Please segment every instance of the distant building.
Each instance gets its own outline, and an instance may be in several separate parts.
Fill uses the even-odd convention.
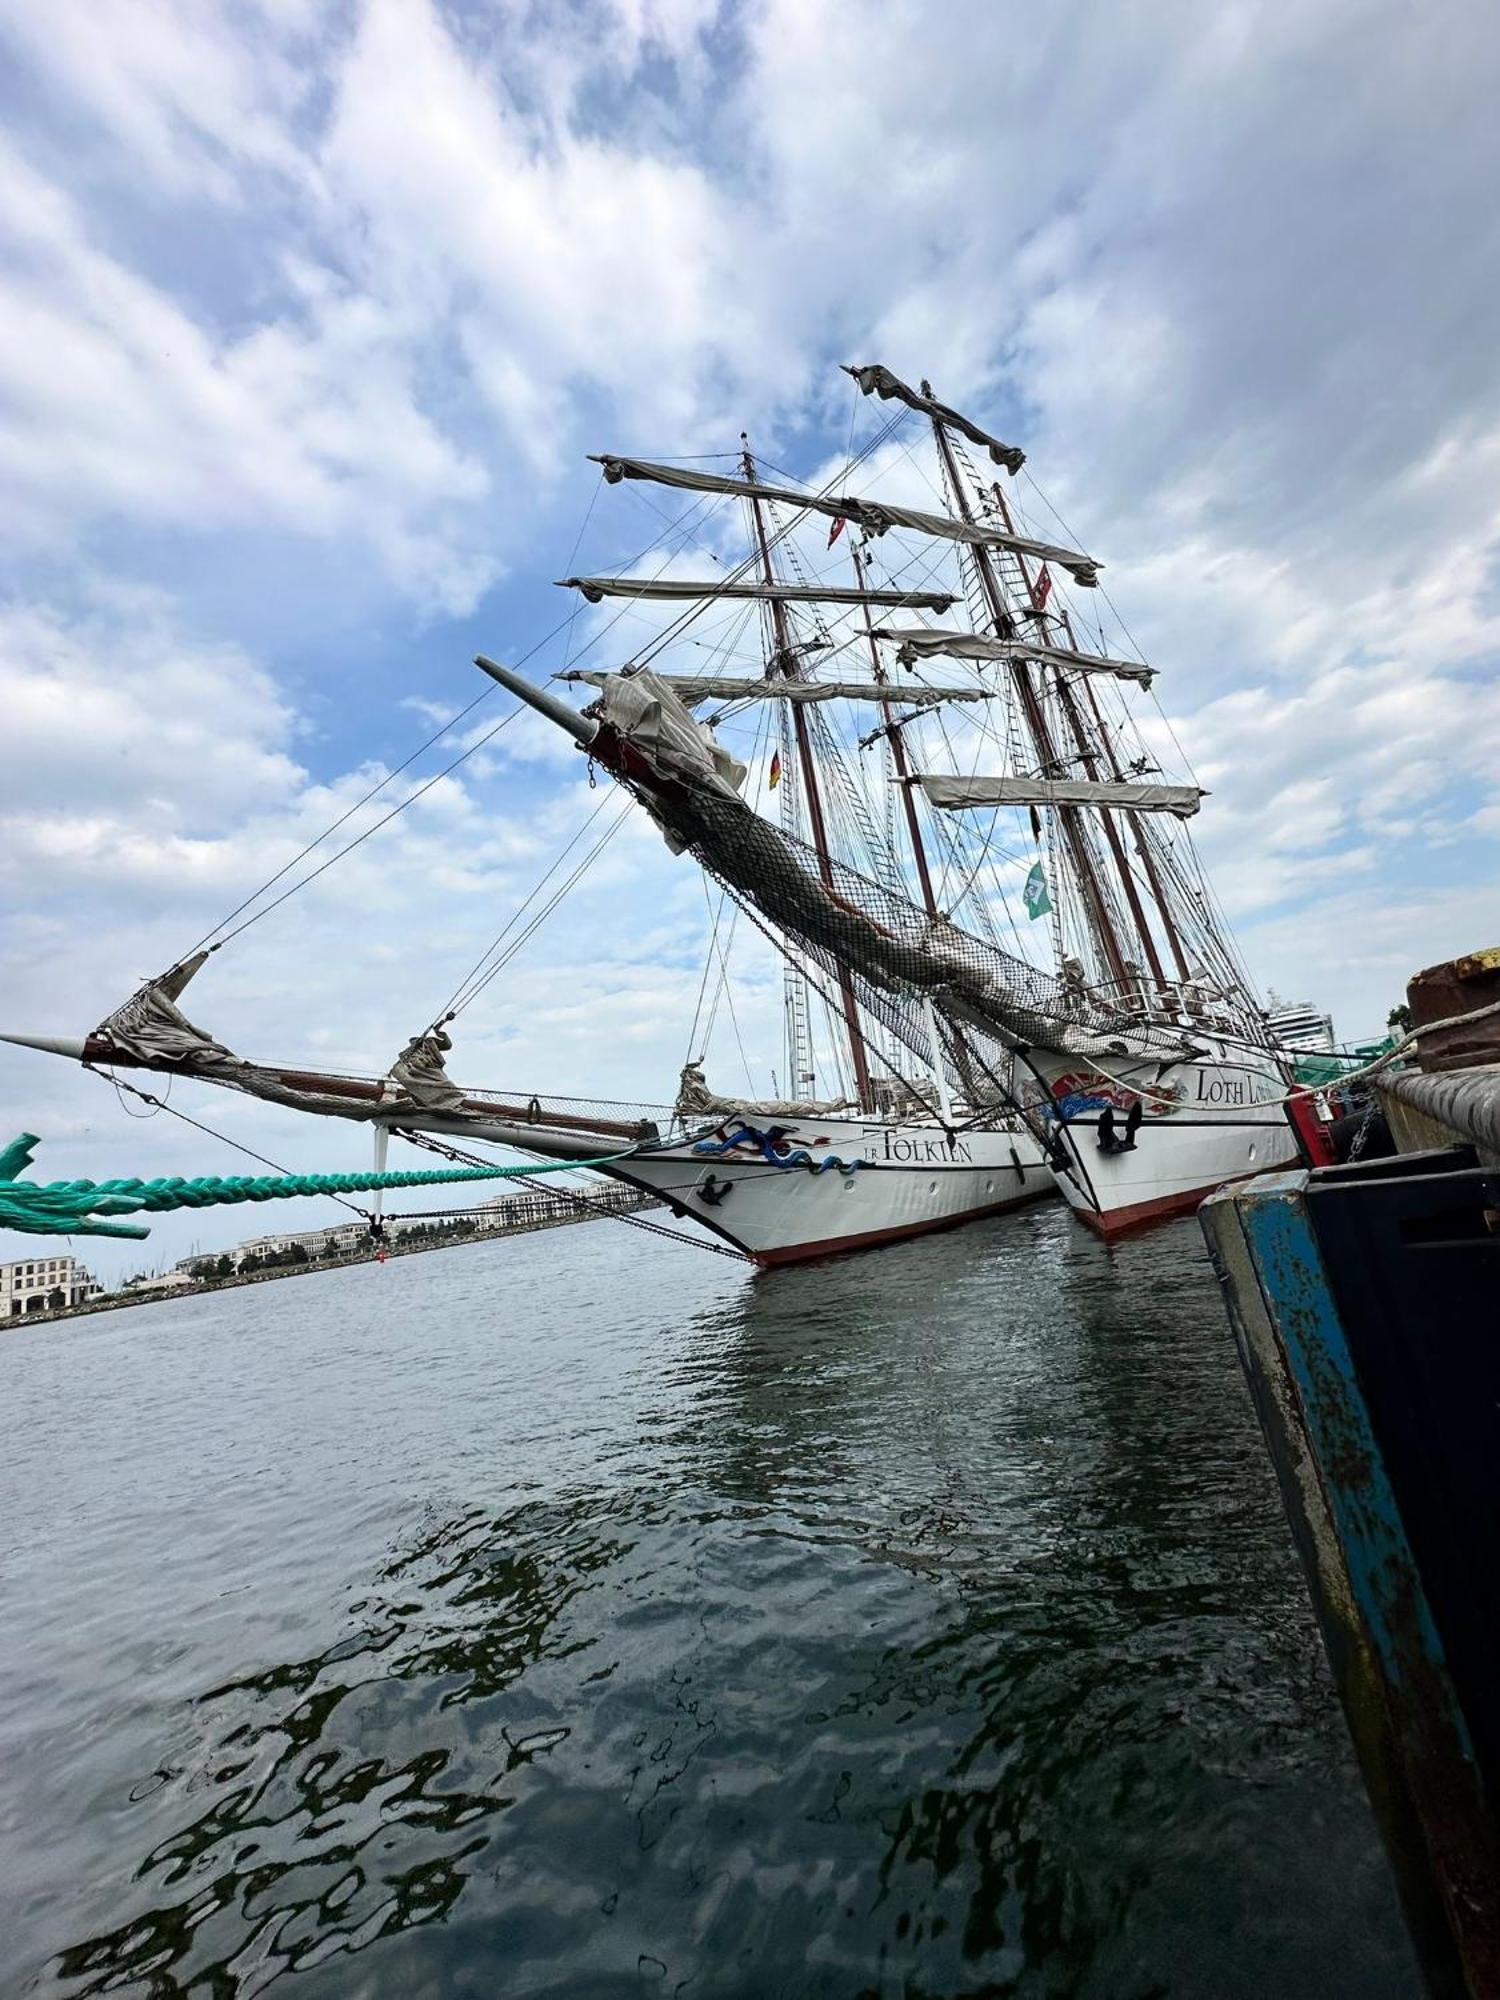
[[[1282,1003],[1272,994],[1272,1005],[1267,1015],[1267,1026],[1274,1041],[1288,1048],[1312,1051],[1332,1051],[1337,1045],[1331,1016],[1318,1012],[1311,1003]]]
[[[287,1257],[300,1248],[310,1260],[348,1252],[367,1240],[368,1232],[362,1221],[301,1232],[286,1232],[250,1239],[235,1246],[228,1254],[236,1271],[246,1262]],[[191,1265],[213,1264],[214,1258],[189,1259]]]
[[[578,1196],[585,1193],[590,1210],[604,1214],[626,1213],[651,1204],[637,1190],[616,1184],[561,1190],[525,1190],[503,1193],[456,1217],[438,1211],[390,1220],[385,1227],[389,1241],[425,1235],[466,1241],[473,1236],[516,1232],[579,1218]],[[370,1247],[369,1228],[362,1220],[312,1230],[271,1234],[241,1242],[226,1253],[201,1253],[180,1261],[175,1270],[191,1278],[216,1276],[221,1254],[227,1257],[235,1273],[248,1265],[314,1262],[355,1254]]]
[[[100,1295],[104,1287],[73,1257],[53,1255],[0,1264],[0,1319],[74,1306]]]

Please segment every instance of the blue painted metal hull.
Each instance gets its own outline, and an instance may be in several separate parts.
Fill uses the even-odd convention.
[[[1500,1845],[1494,1801],[1500,1797],[1500,1233],[1500,1177],[1460,1150],[1332,1169],[1271,1175],[1210,1198],[1200,1217],[1224,1287],[1239,1352],[1273,1459],[1361,1766],[1400,1881],[1407,1914],[1431,1991],[1445,1995],[1500,1995]]]

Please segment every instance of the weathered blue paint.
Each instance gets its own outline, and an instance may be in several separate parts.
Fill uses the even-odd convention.
[[[1299,1170],[1259,1178],[1240,1197],[1245,1231],[1262,1285],[1275,1293],[1276,1317],[1362,1619],[1389,1682],[1400,1686],[1410,1670],[1410,1640],[1416,1639],[1429,1669],[1448,1679],[1443,1650],[1373,1430],[1303,1198],[1309,1175]],[[1467,1733],[1455,1704],[1453,1715],[1468,1749]]]
[[[1273,1459],[1366,1783],[1391,1854],[1427,1983],[1435,1996],[1500,1996],[1500,1834],[1488,1784],[1496,1780],[1500,1575],[1490,1557],[1500,1445],[1500,1322],[1495,1318],[1500,1180],[1465,1149],[1317,1171],[1273,1174],[1210,1199],[1202,1223],[1226,1293],[1238,1349]]]

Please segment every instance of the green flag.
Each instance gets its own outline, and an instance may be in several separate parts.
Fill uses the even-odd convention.
[[[1033,865],[1023,886],[1023,898],[1029,919],[1034,920],[1051,912],[1052,908],[1041,863],[1037,861]]]

